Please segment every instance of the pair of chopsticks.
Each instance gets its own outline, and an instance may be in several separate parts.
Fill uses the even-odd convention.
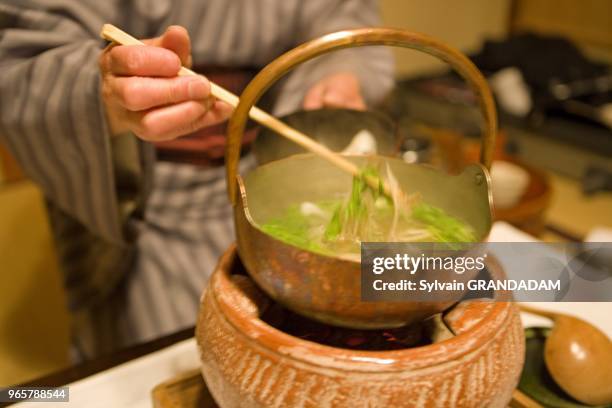
[[[254,106],[249,113],[250,118],[276,132],[301,146],[307,150],[324,158],[341,169],[355,176],[360,175],[360,170],[355,164],[323,145],[318,143],[303,133],[291,127],[264,111]],[[105,24],[102,29],[100,36],[109,41],[122,45],[143,45],[145,44],[111,24]],[[239,101],[239,97],[218,85],[210,81],[211,90],[211,94],[216,98],[236,108]],[[378,189],[379,180],[372,177],[366,177],[366,181],[372,188]],[[184,76],[188,75],[192,76],[199,75],[186,67],[181,67],[179,75]],[[390,190],[386,184],[383,184],[384,192],[390,196]]]

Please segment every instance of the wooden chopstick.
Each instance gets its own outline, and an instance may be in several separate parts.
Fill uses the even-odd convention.
[[[533,399],[522,392],[518,388],[513,391],[512,398],[511,403],[510,401],[509,407],[514,408],[543,408],[543,405]]]
[[[343,170],[356,176],[360,173],[359,169],[356,165],[325,146],[313,140],[303,133],[291,127],[264,111],[254,106],[250,110],[249,115],[252,119],[305,148],[305,149],[322,157]],[[105,23],[99,36],[109,41],[122,45],[143,45],[145,44],[113,25]],[[230,105],[235,108],[238,105],[239,97],[218,85],[210,81],[211,90],[211,94],[216,98]],[[181,67],[178,75],[198,75],[197,73],[185,67]],[[373,188],[378,189],[378,180],[369,177],[365,179]],[[385,193],[391,194],[385,183],[383,186]]]

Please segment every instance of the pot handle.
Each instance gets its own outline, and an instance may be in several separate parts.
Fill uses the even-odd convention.
[[[229,121],[227,148],[225,157],[228,192],[232,204],[236,204],[238,187],[237,180],[241,143],[247,120],[251,109],[270,86],[296,66],[317,56],[339,49],[361,46],[384,45],[414,49],[427,53],[447,63],[468,82],[478,98],[483,120],[480,163],[488,169],[491,165],[497,129],[497,116],[491,91],[483,75],[465,55],[440,41],[426,35],[405,30],[389,28],[362,28],[331,33],[305,43],[285,53],[270,63],[259,72],[248,85],[240,96],[240,100]]]

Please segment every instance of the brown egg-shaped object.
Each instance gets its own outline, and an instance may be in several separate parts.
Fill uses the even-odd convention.
[[[603,405],[612,403],[612,342],[602,331],[581,319],[564,315],[555,315],[554,320],[554,326],[545,343],[545,363],[551,375],[560,387],[577,400],[590,405]]]

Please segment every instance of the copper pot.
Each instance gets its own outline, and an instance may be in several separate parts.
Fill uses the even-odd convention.
[[[365,28],[334,33],[315,39],[289,51],[266,66],[249,84],[240,97],[240,102],[229,121],[226,159],[228,190],[234,209],[237,239],[240,256],[252,278],[270,297],[299,314],[330,324],[355,328],[381,328],[396,327],[420,320],[446,309],[453,302],[437,302],[371,303],[361,301],[360,274],[360,262],[334,256],[326,256],[285,243],[262,231],[261,225],[278,216],[291,204],[333,197],[340,192],[349,191],[351,178],[324,160],[311,154],[295,155],[260,166],[242,178],[237,172],[237,167],[241,142],[250,109],[273,83],[294,67],[319,55],[341,48],[375,45],[388,45],[415,49],[433,55],[448,63],[468,81],[478,96],[484,121],[480,164],[468,166],[460,175],[452,176],[426,166],[406,163],[398,159],[376,156],[368,160],[390,166],[405,193],[419,192],[425,202],[437,206],[472,226],[478,239],[484,241],[491,227],[491,200],[487,168],[490,164],[496,135],[496,114],[492,96],[486,81],[474,65],[461,53],[431,37],[403,30],[384,28]],[[364,157],[346,157],[356,163]],[[473,277],[465,273],[462,278],[467,280]]]
[[[202,363],[202,372],[208,386],[217,403],[223,408],[244,407],[412,407],[416,406],[477,407],[505,407],[518,381],[524,358],[524,340],[518,309],[513,303],[478,301],[460,303],[445,315],[445,321],[457,336],[431,345],[395,351],[359,351],[329,347],[290,336],[266,324],[259,317],[269,300],[246,276],[232,274],[242,268],[235,247],[231,247],[222,257],[203,297],[196,332]],[[498,266],[489,267],[493,275],[501,273]]]

